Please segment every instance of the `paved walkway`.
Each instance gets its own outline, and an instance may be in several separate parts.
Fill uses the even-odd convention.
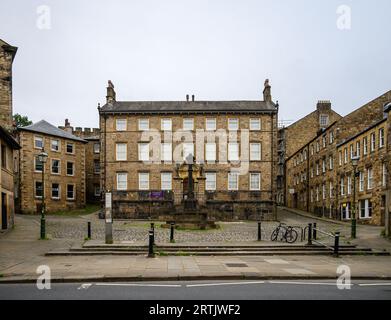
[[[58,281],[80,281],[87,279],[102,281],[109,279],[114,280],[201,279],[206,278],[225,279],[230,278],[234,279],[245,278],[251,279],[272,278],[283,278],[288,279],[301,278],[335,278],[337,267],[343,263],[351,267],[352,276],[358,278],[391,278],[391,257],[373,256],[344,256],[340,258],[325,256],[238,256],[234,257],[200,256],[174,256],[151,258],[143,256],[99,256],[65,257],[46,257],[45,253],[52,250],[81,244],[84,239],[78,238],[54,238],[50,240],[38,240],[39,232],[39,217],[25,216],[17,216],[15,229],[5,234],[0,234],[0,281],[34,281],[37,277],[36,270],[39,265],[48,265],[51,269],[52,278]],[[358,243],[373,243],[378,248],[390,246],[390,242],[380,237],[378,231],[374,227],[360,226]],[[301,223],[306,223],[314,220],[304,217],[294,215],[282,210],[279,215],[280,219],[292,224]],[[79,222],[85,224],[89,216],[79,217]],[[331,226],[326,222],[322,222],[325,228]],[[68,221],[66,217],[61,217],[64,221]],[[341,226],[332,224],[338,228]]]

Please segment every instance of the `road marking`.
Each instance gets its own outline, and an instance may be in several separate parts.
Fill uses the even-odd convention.
[[[82,284],[79,288],[78,286],[78,290],[85,289],[86,290],[90,287],[91,287],[92,284],[90,283],[84,283],[86,284]]]
[[[139,287],[182,287],[182,285],[177,285],[171,284],[173,285],[165,284],[145,284],[127,283],[96,283],[93,285],[98,286],[120,286]]]
[[[315,274],[315,273],[311,271],[306,269],[296,268],[291,268],[287,269],[282,269],[287,272],[295,275],[306,274]]]
[[[253,281],[249,282],[236,282],[218,283],[210,283],[200,284],[186,285],[186,287],[199,287],[216,286],[220,286],[237,285],[241,285],[258,284],[263,284],[266,282],[264,281]]]
[[[269,283],[274,284],[285,284],[302,285],[323,285],[336,286],[336,283],[329,283],[323,282],[325,283],[319,282],[304,282],[286,281],[269,281]],[[352,286],[354,285],[352,284],[351,284]]]
[[[357,284],[360,286],[391,286],[391,283],[367,283],[365,284]]]
[[[265,259],[265,261],[271,264],[289,264],[289,262],[285,260],[281,259]]]

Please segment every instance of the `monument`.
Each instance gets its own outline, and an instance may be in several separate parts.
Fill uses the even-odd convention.
[[[194,157],[191,153],[185,160],[183,164],[177,166],[176,171],[177,176],[175,179],[180,180],[182,184],[183,194],[183,199],[180,205],[176,205],[174,212],[169,216],[164,217],[167,222],[167,227],[172,223],[174,223],[176,227],[187,229],[198,229],[202,230],[209,229],[214,229],[218,227],[213,220],[208,219],[208,214],[206,208],[200,204],[196,196],[195,187],[196,181],[199,182],[205,180],[202,166],[195,164]]]

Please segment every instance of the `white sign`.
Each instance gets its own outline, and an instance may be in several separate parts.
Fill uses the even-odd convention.
[[[106,223],[112,223],[112,194],[109,192],[105,194],[105,215]]]
[[[289,193],[292,194],[296,193],[295,192],[295,189],[289,189]]]

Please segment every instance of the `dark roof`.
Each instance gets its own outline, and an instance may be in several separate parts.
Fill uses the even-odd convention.
[[[277,112],[278,108],[273,102],[257,101],[194,101],[189,102],[185,101],[116,101],[114,102],[105,104],[100,110],[101,113],[182,113],[180,112],[189,113],[211,113],[222,112],[249,113]]]
[[[18,130],[35,132],[40,133],[47,134],[49,135],[77,141],[86,143],[87,141],[80,138],[70,133],[58,128],[44,120],[42,120],[34,124],[27,126],[18,128]]]
[[[5,142],[13,149],[19,150],[21,148],[17,141],[2,127],[0,125],[0,138]]]
[[[387,120],[387,118],[384,118],[367,127],[353,136],[350,137],[346,139],[338,144],[337,143],[337,147],[339,147],[343,145],[348,143],[353,140],[357,137],[363,134],[379,125]]]

